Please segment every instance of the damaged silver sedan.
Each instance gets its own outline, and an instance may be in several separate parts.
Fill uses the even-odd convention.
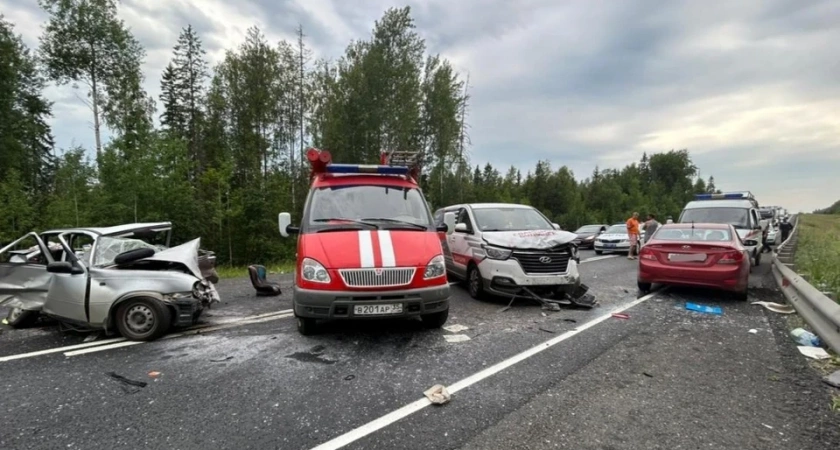
[[[220,300],[213,283],[219,279],[215,272],[215,254],[199,249],[200,238],[169,249],[171,222],[122,225],[105,228],[81,228],[53,230],[39,234],[32,232],[0,249],[0,305],[12,307],[5,322],[14,327],[26,326],[42,315],[55,319],[65,326],[81,330],[115,330],[130,340],[153,340],[163,335],[173,326],[193,325],[204,310]]]

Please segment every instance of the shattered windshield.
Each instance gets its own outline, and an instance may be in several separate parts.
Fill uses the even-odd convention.
[[[138,239],[134,239],[114,237],[108,237],[104,236],[98,239],[93,257],[92,265],[98,267],[106,266],[114,264],[116,256],[127,251],[142,248],[151,248],[157,252],[161,249],[156,246]]]
[[[544,230],[550,230],[554,229],[551,223],[535,209],[529,208],[477,208],[473,210],[478,228],[484,232],[501,231]]]
[[[711,223],[732,224],[735,228],[749,229],[749,221],[748,210],[743,208],[698,208],[696,209],[689,209],[685,210],[680,220],[681,223]]]
[[[420,191],[415,188],[369,185],[353,185],[349,186],[334,186],[317,189],[313,193],[310,201],[308,226],[347,227],[371,229],[382,228],[416,228],[424,230],[431,226],[432,220],[428,207]]]

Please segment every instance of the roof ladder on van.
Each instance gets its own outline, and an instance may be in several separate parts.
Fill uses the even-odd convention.
[[[407,167],[409,168],[409,175],[416,181],[418,181],[422,165],[423,151],[401,151],[393,150],[389,152],[381,152],[380,157],[380,165],[400,166]]]

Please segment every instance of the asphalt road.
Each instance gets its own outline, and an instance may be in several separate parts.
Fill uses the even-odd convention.
[[[326,324],[318,336],[300,337],[286,311],[291,307],[288,288],[282,297],[256,297],[247,279],[224,280],[218,285],[224,303],[205,317],[208,324],[227,323],[228,328],[118,348],[97,345],[70,357],[62,351],[2,361],[2,357],[80,344],[86,335],[61,331],[49,324],[25,330],[2,329],[0,336],[0,449],[56,448],[281,449],[343,448],[588,449],[651,448],[826,449],[840,444],[840,414],[829,411],[830,391],[787,335],[788,318],[713,291],[667,289],[639,299],[635,286],[635,262],[621,257],[597,257],[584,250],[582,276],[600,303],[597,308],[542,311],[538,305],[517,299],[509,310],[500,312],[509,300],[475,301],[460,287],[454,286],[449,324],[466,326],[465,331],[424,330],[416,320]],[[767,257],[753,275],[752,300],[784,301],[773,286]],[[427,405],[423,392],[439,382],[454,391],[448,405]],[[724,308],[721,316],[690,312],[683,307],[686,300]],[[112,377],[108,372],[147,383],[146,387],[131,386]],[[444,335],[467,335],[470,340],[448,343]],[[609,314],[621,308],[629,319],[614,318]]]

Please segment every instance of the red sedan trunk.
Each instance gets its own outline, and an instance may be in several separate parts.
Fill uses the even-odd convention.
[[[693,235],[691,239],[653,239],[642,248],[639,259],[638,283],[641,291],[648,291],[653,283],[714,288],[738,293],[741,298],[746,299],[750,269],[750,261],[746,251],[736,237],[731,240],[717,240],[697,239]],[[716,231],[721,225],[704,227],[706,233]]]

